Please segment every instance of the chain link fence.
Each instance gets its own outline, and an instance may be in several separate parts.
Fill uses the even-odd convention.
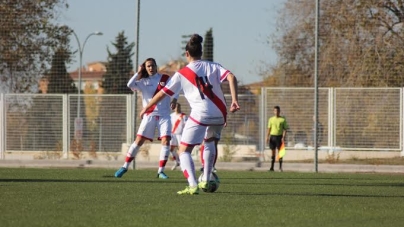
[[[0,104],[1,124],[0,150],[3,158],[25,158],[27,153],[36,158],[80,158],[84,152],[89,157],[96,158],[99,154],[120,155],[122,150],[122,144],[132,143],[141,120],[137,116],[141,107],[141,95],[85,95],[81,97],[81,113],[77,113],[78,107],[78,95],[55,95],[39,94],[35,95],[1,94]],[[401,88],[320,88],[319,93],[319,128],[317,137],[319,149],[328,151],[337,147],[339,151],[376,152],[391,152],[398,157],[403,149],[403,92]],[[263,88],[260,95],[240,95],[241,111],[234,114],[229,112],[227,123],[222,135],[221,145],[238,149],[244,146],[253,147],[257,154],[268,152],[265,137],[267,122],[273,113],[273,107],[277,105],[281,107],[281,115],[285,116],[289,125],[287,148],[290,152],[295,151],[306,153],[311,157],[314,143],[314,113],[313,102],[314,88]],[[77,141],[75,119],[79,116],[84,120],[80,140]],[[182,104],[182,111],[188,114],[190,110],[187,101],[181,95],[178,102]],[[154,139],[155,144],[160,143]]]

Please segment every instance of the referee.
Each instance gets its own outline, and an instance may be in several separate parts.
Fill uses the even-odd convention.
[[[268,121],[268,127],[266,140],[272,152],[271,161],[271,167],[269,171],[274,171],[274,167],[276,150],[280,151],[279,150],[281,146],[285,141],[288,125],[286,120],[284,117],[280,116],[280,107],[278,106],[274,106],[273,110],[274,114],[274,116],[270,117]],[[282,164],[283,158],[279,158],[279,168],[282,173],[282,168]]]

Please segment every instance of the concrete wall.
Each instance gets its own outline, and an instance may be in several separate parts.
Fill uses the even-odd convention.
[[[21,160],[60,159],[75,159],[90,160],[94,159],[103,160],[119,160],[123,161],[125,159],[126,153],[130,144],[123,143],[121,153],[113,152],[97,152],[93,153],[85,152],[81,152],[79,158],[71,152],[68,154],[64,154],[61,150],[60,152],[48,151],[26,151],[22,152],[18,151],[11,151],[5,152],[5,160]],[[225,145],[218,145],[218,162],[222,162],[225,157],[225,149],[230,150],[235,153],[230,155],[232,162],[249,161],[269,161],[270,159],[271,153],[269,149],[265,149],[263,154],[257,151],[254,145],[241,145],[228,147]],[[333,153],[326,149],[321,149],[318,153],[318,159],[321,160],[338,160],[361,159],[384,158],[391,158],[400,157],[400,152],[398,151],[391,152],[385,151],[343,151],[336,149]],[[161,146],[160,144],[151,144],[149,143],[144,145],[142,150],[138,154],[136,158],[137,161],[154,162],[159,161],[159,157]],[[286,161],[295,161],[314,160],[314,149],[287,149],[284,159]],[[199,147],[195,147],[192,156],[195,161],[199,162],[200,158]]]

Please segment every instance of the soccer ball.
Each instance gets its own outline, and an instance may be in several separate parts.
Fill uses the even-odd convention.
[[[204,192],[207,192],[212,193],[216,191],[219,187],[220,183],[219,176],[218,178],[217,174],[212,172],[210,179],[209,189],[208,187],[208,189],[203,189]],[[203,173],[199,176],[198,181],[199,182],[201,182],[202,181]]]

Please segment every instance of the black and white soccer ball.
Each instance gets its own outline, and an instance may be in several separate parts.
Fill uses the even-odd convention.
[[[217,191],[218,187],[219,189],[220,184],[220,180],[216,173],[213,173],[213,171],[210,178],[210,182],[209,187],[208,189],[203,189],[204,192],[212,193],[216,191]],[[202,172],[198,179],[198,182],[201,182],[202,180],[203,174]]]

